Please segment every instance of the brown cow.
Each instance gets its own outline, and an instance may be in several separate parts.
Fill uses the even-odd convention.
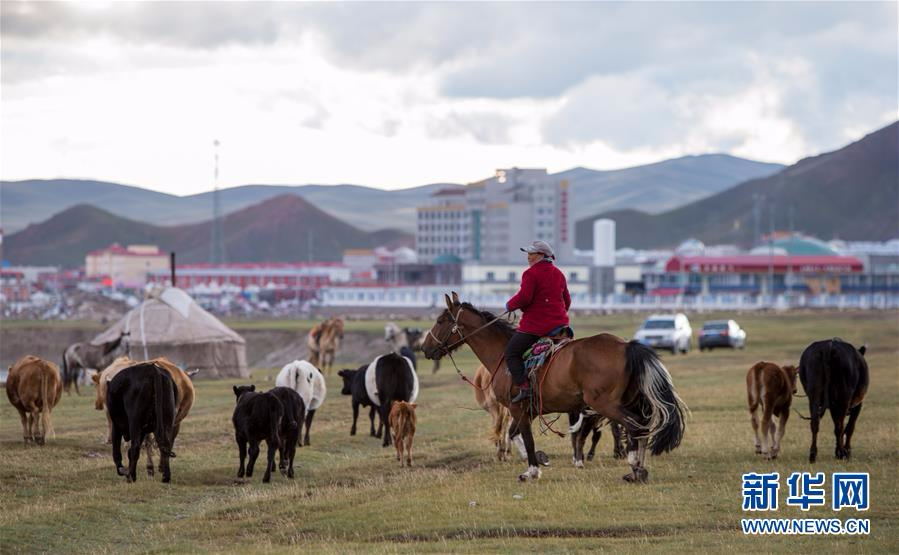
[[[171,376],[177,389],[176,402],[176,412],[173,430],[172,445],[177,437],[180,428],[180,424],[190,411],[195,397],[195,392],[190,376],[165,357],[159,357],[146,362],[155,363],[164,368]],[[124,356],[118,358],[110,365],[100,373],[93,374],[92,378],[96,386],[95,410],[104,410],[108,383],[122,370],[141,362]],[[154,469],[149,439],[146,444],[148,461],[147,466],[148,475],[153,475]],[[112,425],[108,409],[106,413],[108,424],[107,443],[112,443]]]
[[[489,413],[493,421],[491,437],[496,449],[496,456],[498,461],[503,461],[509,458],[511,447],[511,442],[509,438],[509,426],[511,422],[511,416],[508,409],[497,401],[496,396],[491,385],[491,374],[483,365],[479,365],[473,378],[475,399],[479,406]]]
[[[755,435],[755,453],[764,455],[768,459],[775,459],[779,453],[782,439],[784,434],[793,395],[796,391],[797,368],[793,366],[781,367],[773,363],[761,361],[750,368],[746,377],[748,401],[752,424]],[[779,423],[775,426],[772,416],[779,416]],[[761,425],[761,439],[758,433]],[[761,411],[761,423],[759,417]]]
[[[405,457],[406,465],[412,467],[412,445],[416,427],[416,416],[415,412],[416,404],[403,401],[393,401],[388,419],[391,430],[396,451],[397,459],[403,467],[403,453],[405,449]]]
[[[62,386],[59,369],[56,364],[31,355],[27,355],[8,368],[6,390],[10,403],[19,411],[23,429],[24,442],[34,441],[38,445],[43,445],[47,437],[51,436],[55,438],[51,418],[51,412],[61,398]]]

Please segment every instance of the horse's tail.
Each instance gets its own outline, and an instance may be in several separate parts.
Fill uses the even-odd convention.
[[[685,426],[685,416],[690,411],[675,391],[670,374],[652,349],[636,341],[630,341],[626,347],[626,368],[635,383],[639,392],[637,404],[638,410],[648,421],[640,427],[646,431],[642,436],[649,439],[649,447],[653,455],[658,455],[676,448],[681,442]]]
[[[157,444],[161,453],[171,457],[175,456],[172,450],[172,439],[169,435],[168,431],[173,428],[176,409],[173,382],[166,370],[154,364],[156,371],[154,377],[154,389],[156,420],[155,436]]]

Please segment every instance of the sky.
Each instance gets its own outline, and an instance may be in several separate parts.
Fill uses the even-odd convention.
[[[483,179],[502,167],[546,167],[551,173],[579,166],[602,169],[627,167],[687,155],[717,152],[786,164],[840,147],[898,119],[897,2],[690,2],[498,3],[3,2],[0,6],[0,177],[5,180],[69,177],[112,181],[180,195],[209,191],[214,185],[214,140],[220,141],[219,185],[349,183],[394,189],[439,182],[465,183]]]

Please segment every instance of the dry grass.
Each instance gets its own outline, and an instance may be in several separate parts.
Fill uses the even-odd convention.
[[[93,409],[91,397],[65,397],[53,415],[58,437],[43,448],[22,446],[18,414],[5,402],[0,410],[0,544],[3,552],[242,551],[292,551],[301,548],[325,552],[503,552],[517,550],[549,552],[610,551],[818,551],[899,552],[899,488],[896,475],[899,378],[899,313],[770,314],[746,315],[739,319],[749,333],[748,349],[663,357],[693,414],[683,445],[674,453],[649,460],[650,483],[639,487],[621,481],[627,465],[611,459],[609,441],[604,437],[597,460],[578,471],[571,466],[568,440],[538,435],[538,444],[554,462],[537,484],[519,484],[514,480],[522,464],[492,462],[486,414],[475,410],[472,391],[459,381],[448,362],[436,377],[423,368],[413,469],[400,469],[393,452],[365,434],[349,437],[350,402],[340,395],[337,376],[328,377],[329,397],[313,424],[312,447],[298,449],[297,479],[290,481],[277,474],[271,484],[236,479],[237,457],[230,422],[233,381],[198,382],[198,399],[178,438],[170,486],[142,476],[130,486],[115,475],[108,446],[104,446],[105,418]],[[824,425],[817,471],[830,472],[847,469],[870,472],[873,485],[871,507],[872,534],[867,537],[744,537],[740,531],[740,475],[747,471],[779,470],[781,474],[807,469],[808,427],[797,418],[790,419],[780,460],[765,463],[754,455],[743,376],[755,361],[796,362],[803,347],[811,341],[836,335],[868,346],[873,383],[860,419],[851,462],[833,460],[830,427]],[[603,329],[629,336],[641,317],[628,315],[576,321],[579,335]],[[254,376],[257,387],[271,387],[272,369],[259,369]],[[805,517],[833,517],[833,511],[813,508]],[[470,374],[476,363],[466,352],[461,358]],[[778,517],[798,516],[799,511],[780,509]],[[801,398],[795,405],[808,412]]]

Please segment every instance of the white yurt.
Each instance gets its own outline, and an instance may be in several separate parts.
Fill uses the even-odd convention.
[[[92,340],[92,344],[102,344],[116,339],[123,333],[128,333],[128,353],[131,358],[143,360],[164,356],[183,369],[188,370],[200,369],[196,379],[207,379],[229,377],[249,378],[246,357],[246,344],[243,338],[201,307],[183,290],[171,287],[149,291],[145,300],[129,312],[115,324]]]

